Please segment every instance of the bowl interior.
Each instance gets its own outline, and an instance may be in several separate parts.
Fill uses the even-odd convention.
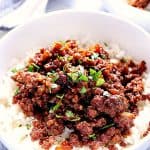
[[[147,63],[150,69],[150,37],[148,33],[147,33],[139,27],[131,23],[112,16],[104,13],[94,12],[76,12],[69,10],[71,11],[60,11],[52,13],[19,27],[14,30],[6,35],[0,42],[0,77],[2,77],[7,70],[11,65],[11,59],[16,58],[23,59],[26,55],[29,50],[38,48],[45,47],[51,42],[57,40],[63,40],[71,38],[83,41],[102,41],[118,43],[128,54],[138,59],[144,59]]]
[[[70,38],[82,40],[92,40],[111,41],[120,45],[129,54],[137,59],[145,59],[150,67],[150,58],[149,60],[150,52],[150,46],[149,42],[150,40],[150,36],[140,28],[130,23],[121,20],[104,13],[92,12],[85,12],[63,11],[59,11],[57,12],[51,13],[45,16],[34,21],[28,23],[14,30],[4,37],[0,42],[0,64],[1,72],[0,77],[3,72],[7,70],[10,65],[12,58],[18,58],[23,59],[26,55],[27,51],[38,48],[47,46],[51,42],[57,40],[62,40]]]

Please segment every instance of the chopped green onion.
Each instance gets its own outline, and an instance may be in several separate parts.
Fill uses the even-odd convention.
[[[81,94],[85,94],[87,91],[87,89],[83,86],[80,91]]]
[[[100,71],[97,72],[97,71],[91,68],[90,67],[89,73],[90,71],[90,76],[92,76],[93,80],[96,81],[97,81],[102,74],[102,72]]]
[[[30,64],[28,67],[28,71],[30,72],[34,72],[36,70],[37,71],[41,68],[39,66],[34,63]]]
[[[65,114],[68,118],[74,118],[75,117],[73,112],[69,110],[67,110]]]
[[[116,124],[113,123],[106,125],[99,129],[103,130],[106,129],[107,129],[115,125]]]
[[[97,72],[96,70],[90,68],[89,73],[90,71],[90,75],[95,82],[96,80],[96,86],[100,86],[104,84],[105,82],[104,78],[103,80],[102,72],[100,71]]]
[[[59,78],[59,76],[56,76],[52,78],[53,83],[54,82],[58,80]]]
[[[82,61],[80,60],[77,61],[79,62],[77,63],[82,64]]]
[[[65,114],[69,119],[69,121],[75,122],[73,121],[79,121],[81,118],[73,113],[72,111],[68,110],[67,110]]]
[[[52,113],[53,113],[58,110],[61,105],[61,102],[58,102],[52,109],[51,108],[49,112]]]
[[[65,60],[63,56],[59,56],[59,54],[57,57],[58,59],[63,61],[64,60]]]
[[[98,58],[99,56],[99,54],[97,53],[93,53],[92,57],[91,55],[92,60],[94,60]]]
[[[53,72],[49,72],[46,74],[48,75],[46,76],[51,78],[53,82],[57,81],[59,79],[59,75],[57,73]]]
[[[17,87],[15,91],[14,96],[18,94],[19,92],[19,87]]]
[[[96,72],[93,76],[93,80],[96,81],[97,81],[102,74],[102,73],[103,72],[100,71]]]
[[[73,58],[73,56],[68,56],[67,59],[69,61],[71,61]]]
[[[96,70],[95,70],[91,68],[90,68],[89,72],[90,70],[90,76],[93,76],[96,72]]]
[[[89,137],[90,139],[95,140],[96,138],[96,134],[94,133],[92,134],[90,134]]]
[[[29,65],[31,66],[28,66],[28,70],[29,72],[33,72],[34,70],[34,69],[33,65]]]
[[[76,82],[78,78],[79,74],[78,76],[78,72],[75,72],[71,73],[67,73],[67,74],[72,80],[72,81]]]
[[[60,99],[63,99],[64,95],[65,94],[56,94],[56,97]]]
[[[56,118],[63,118],[63,116],[59,115],[56,114],[56,116],[55,114]]]
[[[59,76],[56,76],[52,78],[52,81],[55,82],[59,79]]]
[[[40,69],[40,67],[34,63],[33,62],[33,66],[38,70]]]
[[[19,72],[18,71],[18,69],[16,68],[14,68],[10,71],[13,73]]]
[[[79,116],[75,116],[75,117],[76,118],[69,120],[73,122],[78,121],[81,119]]]
[[[29,130],[31,127],[31,125],[30,124],[26,124],[26,128]]]
[[[100,55],[102,59],[106,59],[106,55],[102,54]]]
[[[78,80],[88,82],[88,77],[85,75],[81,74],[79,78],[78,79]]]
[[[100,86],[104,84],[105,82],[106,81],[102,78],[99,78],[96,82],[96,86]]]
[[[73,82],[83,81],[88,82],[88,77],[85,75],[79,72],[74,72],[70,73],[67,73],[67,75],[71,78]]]

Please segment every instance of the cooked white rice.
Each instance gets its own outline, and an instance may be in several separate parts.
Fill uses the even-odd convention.
[[[32,142],[30,138],[30,134],[32,127],[28,128],[31,123],[33,119],[32,117],[25,117],[24,115],[19,108],[18,105],[13,105],[12,103],[12,99],[14,92],[15,87],[14,82],[10,79],[11,73],[12,72],[8,72],[5,77],[0,87],[0,135],[3,139],[7,139],[8,143],[12,145],[14,149],[19,150],[39,150],[41,149],[38,143],[38,141],[34,142]],[[129,146],[125,149],[128,150],[132,150],[142,141],[141,137],[143,134],[147,129],[149,125],[150,119],[148,116],[150,113],[150,102],[146,101],[138,104],[140,111],[139,115],[134,119],[135,126],[131,128],[131,132],[132,134],[125,139],[125,144],[126,142]],[[109,52],[112,59],[111,61],[114,63],[120,58],[124,56],[124,51],[120,50],[119,46],[115,44],[110,44],[110,46],[105,46],[105,47]],[[145,74],[144,77],[145,93],[150,93],[150,74]],[[60,140],[68,135],[69,130],[66,129],[65,132],[58,140]],[[18,60],[19,64],[17,67],[21,68],[24,64],[24,62],[23,61],[22,66]],[[84,147],[79,149],[83,150],[85,150],[89,149],[86,147]],[[117,146],[120,150],[123,149],[123,148],[118,145]],[[107,150],[107,148],[100,148],[100,150]],[[55,145],[50,149],[55,149]],[[145,139],[149,137],[149,140],[150,138],[149,134]],[[80,148],[74,148],[76,150]],[[13,61],[16,62],[17,64],[17,61]]]

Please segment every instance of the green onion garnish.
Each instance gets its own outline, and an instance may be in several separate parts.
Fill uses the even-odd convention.
[[[77,82],[79,74],[78,76],[78,72],[74,72],[72,73],[67,73],[67,75],[71,78],[73,82]]]
[[[63,116],[56,114],[56,116],[55,114],[56,118],[63,118]]]
[[[28,67],[28,71],[31,72],[37,71],[41,68],[39,66],[34,63],[30,64]]]
[[[33,65],[29,65],[31,66],[28,66],[28,70],[29,72],[33,72],[34,70],[34,69]]]
[[[59,79],[59,75],[57,73],[53,72],[48,72],[47,75],[48,78],[49,76],[52,80],[52,82],[54,82],[58,80]]]
[[[97,71],[91,68],[89,69],[90,75],[95,82],[96,80],[96,86],[100,86],[104,84],[105,82],[104,77],[103,79],[102,72],[101,71]]]
[[[56,57],[60,60],[64,61],[66,59],[62,56],[57,55],[59,56]]]
[[[97,139],[96,138],[96,134],[94,132],[92,135],[91,133],[88,137],[93,140]]]
[[[82,74],[81,74],[78,79],[78,80],[88,82],[88,77],[86,75]]]
[[[96,82],[96,86],[98,86],[98,87],[104,84],[105,82],[106,81],[102,78],[99,78]]]
[[[74,118],[75,117],[73,112],[69,110],[67,110],[65,114],[68,118]]]
[[[78,121],[81,119],[79,116],[75,116],[75,117],[76,118],[69,120],[73,122]]]
[[[51,108],[49,112],[52,113],[53,113],[58,110],[61,105],[61,102],[59,102],[54,106],[52,108],[52,110]]]
[[[96,72],[96,70],[95,70],[91,68],[90,68],[89,72],[90,70],[90,76],[93,76]]]
[[[13,73],[19,72],[18,71],[18,69],[16,68],[14,68],[10,71]]]
[[[56,94],[56,97],[60,99],[63,99],[64,95],[65,94]]]
[[[68,56],[67,59],[69,61],[71,61],[73,58],[73,56]]]
[[[77,63],[82,64],[82,61],[80,60],[77,61],[79,62]]]
[[[83,86],[80,91],[81,94],[85,94],[87,91],[87,89]]]
[[[14,96],[18,94],[19,92],[19,87],[17,87],[15,91]]]
[[[97,81],[102,74],[102,73],[103,72],[99,71],[95,73],[93,77],[93,80],[96,81]]]
[[[79,121],[81,118],[73,113],[72,111],[68,110],[67,110],[65,114],[69,119],[69,121],[76,122],[74,121]]]
[[[102,54],[99,56],[103,59],[106,59],[106,55]]]
[[[90,67],[89,73],[90,71],[90,76],[92,76],[93,80],[96,81],[100,78],[101,75],[102,77],[102,72],[101,71],[97,71],[91,68]]]
[[[93,53],[93,55],[91,55],[91,59],[94,60],[98,58],[99,56],[99,54],[97,53]]]
[[[113,123],[106,125],[99,129],[103,130],[106,129],[107,129],[115,125],[116,124]]]

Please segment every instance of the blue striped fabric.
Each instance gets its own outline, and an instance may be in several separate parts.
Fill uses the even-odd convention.
[[[22,4],[25,0],[0,0],[0,17],[1,17],[11,12]]]
[[[8,150],[4,145],[0,142],[0,150]]]

